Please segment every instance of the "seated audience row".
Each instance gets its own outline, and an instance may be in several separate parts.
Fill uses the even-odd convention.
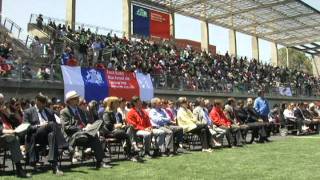
[[[189,137],[198,137],[200,141],[200,146],[203,152],[212,152],[214,148],[222,147],[224,137],[226,138],[228,147],[240,147],[248,142],[246,135],[252,132],[250,143],[254,142],[261,143],[268,142],[272,133],[280,132],[278,128],[284,128],[292,125],[296,126],[297,135],[313,132],[319,133],[319,104],[289,103],[287,108],[285,102],[280,108],[276,105],[270,111],[268,102],[264,97],[264,92],[259,90],[259,97],[254,100],[249,97],[245,103],[242,99],[229,98],[225,101],[205,99],[200,97],[193,102],[184,97],[179,97],[176,103],[172,101],[155,97],[146,105],[136,96],[129,101],[116,97],[107,97],[100,103],[96,101],[87,102],[75,91],[71,91],[66,94],[65,104],[55,98],[50,99],[41,93],[32,101],[12,98],[6,102],[4,96],[0,93],[0,141],[1,147],[5,147],[11,151],[11,158],[16,164],[16,172],[18,177],[30,177],[22,168],[21,161],[26,161],[35,171],[39,171],[39,144],[47,153],[47,159],[51,165],[53,173],[57,175],[63,175],[58,163],[61,150],[67,151],[74,164],[85,155],[80,152],[80,148],[86,148],[84,154],[92,152],[95,158],[95,168],[109,168],[113,166],[106,159],[105,152],[110,151],[107,147],[108,140],[115,139],[122,143],[126,159],[136,162],[140,162],[147,158],[159,156],[172,156],[186,151],[185,146]]]

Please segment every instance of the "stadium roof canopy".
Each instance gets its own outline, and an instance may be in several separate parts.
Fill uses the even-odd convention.
[[[320,54],[320,12],[307,4],[300,0],[134,0],[134,2],[138,2],[163,9],[197,19],[206,21],[210,23],[240,32],[283,45],[287,47],[292,47],[310,54]]]

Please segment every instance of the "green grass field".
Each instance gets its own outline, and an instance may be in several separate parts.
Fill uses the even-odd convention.
[[[34,175],[32,179],[42,180],[61,179],[70,179],[79,180],[84,179],[88,180],[99,179],[99,180],[106,179],[170,179],[228,179],[236,180],[243,179],[270,179],[274,180],[278,179],[299,180],[297,179],[316,180],[320,179],[320,136],[295,138],[294,137],[278,140],[265,144],[258,144],[248,145],[242,148],[228,149],[217,150],[211,153],[193,152],[188,152],[185,154],[173,157],[166,157],[148,160],[141,164],[126,161],[122,162],[115,162],[116,165],[111,169],[94,170],[89,167],[74,168],[66,171],[64,176],[58,178],[50,172]],[[12,176],[0,176],[0,180],[16,179]]]

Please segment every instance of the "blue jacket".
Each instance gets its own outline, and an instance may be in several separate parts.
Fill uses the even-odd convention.
[[[149,111],[149,115],[151,123],[153,127],[161,127],[166,125],[170,123],[170,119],[166,112],[163,109],[153,108]]]
[[[256,97],[254,104],[254,108],[260,116],[267,117],[270,111],[268,101],[264,98],[258,97],[257,99]]]

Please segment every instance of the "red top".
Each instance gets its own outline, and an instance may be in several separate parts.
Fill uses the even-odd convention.
[[[210,115],[210,117],[215,125],[220,126],[226,126],[228,127],[232,125],[231,121],[227,119],[223,112],[221,108],[217,108],[215,107],[211,110]]]
[[[75,67],[73,66],[78,66],[78,61],[74,58],[70,58],[67,62],[67,66],[70,66]]]
[[[148,115],[145,111],[141,109],[141,111],[139,112],[135,109],[137,108],[133,108],[128,112],[127,117],[127,123],[131,125],[137,130],[145,130],[146,128],[150,128],[151,126],[150,120]]]

